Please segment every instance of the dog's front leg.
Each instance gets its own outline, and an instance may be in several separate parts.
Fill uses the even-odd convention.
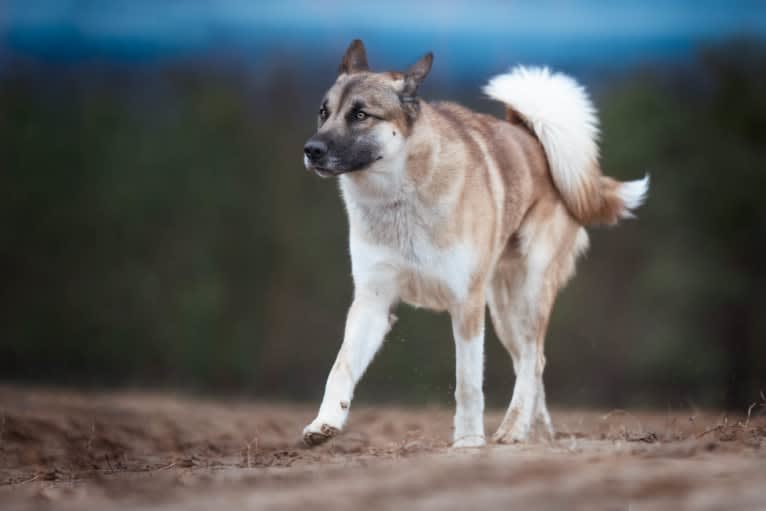
[[[355,386],[363,374],[382,343],[395,318],[389,313],[394,297],[378,289],[369,291],[358,292],[348,312],[343,343],[328,377],[322,402],[316,419],[303,429],[304,442],[310,446],[321,444],[340,432],[347,418]]]
[[[483,383],[484,355],[484,329],[485,303],[483,299],[478,299],[461,306],[451,313],[453,331],[456,349],[456,386],[455,390],[456,410],[454,421],[453,447],[477,447],[485,444],[484,423],[483,418],[484,406]]]

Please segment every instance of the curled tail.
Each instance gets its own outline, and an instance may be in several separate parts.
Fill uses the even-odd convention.
[[[571,78],[559,73],[552,73],[546,68],[532,68],[516,67],[509,73],[493,77],[483,90],[488,96],[504,103],[508,109],[508,118],[520,117],[539,139],[545,151],[553,180],[571,214],[582,224],[604,223],[613,225],[621,218],[633,217],[633,210],[639,207],[645,200],[649,184],[648,174],[641,180],[622,182],[602,175],[598,162],[598,148],[597,141],[599,133],[597,114],[584,88]]]

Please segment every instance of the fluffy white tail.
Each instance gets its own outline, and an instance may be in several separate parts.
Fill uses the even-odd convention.
[[[648,175],[638,181],[620,182],[602,175],[598,163],[598,141],[599,131],[597,113],[584,88],[571,78],[561,73],[552,73],[546,68],[534,68],[516,67],[508,73],[492,78],[483,90],[490,97],[504,103],[509,111],[509,118],[519,117],[537,136],[545,151],[554,183],[571,213],[583,224],[598,223],[615,224],[619,219],[633,217],[633,210],[639,207],[645,200],[649,184]]]

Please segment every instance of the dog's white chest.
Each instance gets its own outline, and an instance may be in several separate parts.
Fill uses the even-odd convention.
[[[439,310],[450,309],[453,304],[461,302],[467,294],[476,259],[473,249],[464,243],[445,244],[441,246],[434,241],[437,237],[438,221],[434,212],[423,212],[410,205],[400,204],[394,207],[349,209],[351,217],[351,238],[350,242],[354,279],[356,284],[371,284],[387,287],[392,286],[399,297],[408,304]]]

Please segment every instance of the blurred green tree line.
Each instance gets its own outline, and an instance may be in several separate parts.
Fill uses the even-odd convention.
[[[19,61],[0,76],[0,379],[85,386],[158,386],[209,392],[240,393],[263,399],[317,399],[339,344],[351,291],[345,214],[335,185],[304,173],[301,145],[314,129],[316,102],[334,77],[332,64],[325,75],[305,77],[292,66],[255,73],[244,68],[191,63],[126,67],[104,64],[46,66]],[[762,197],[766,151],[766,48],[751,41],[739,41],[700,50],[697,60],[689,65],[645,67],[609,80],[597,93],[603,128],[603,167],[608,174],[628,180],[652,173],[651,197],[638,218],[613,229],[591,229],[592,248],[557,304],[547,342],[547,383],[552,404],[570,405],[746,408],[766,386],[766,294],[766,211]],[[451,403],[454,356],[447,317],[400,307],[400,320],[357,392],[359,399]],[[506,405],[513,380],[510,362],[491,332],[487,341],[487,392],[490,404]],[[483,76],[466,85],[428,83],[424,96],[458,100],[480,110],[501,114],[499,106],[476,97]]]

